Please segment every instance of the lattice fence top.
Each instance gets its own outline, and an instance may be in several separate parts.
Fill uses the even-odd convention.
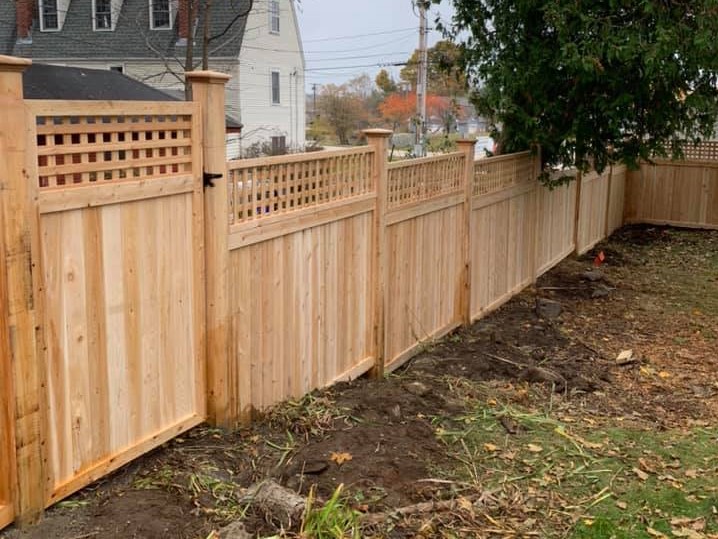
[[[74,102],[28,101],[36,117],[39,186],[41,190],[113,183],[136,180],[147,180],[165,177],[187,175],[192,173],[193,115],[197,113],[195,104],[184,102],[172,103],[102,102]]]
[[[349,150],[329,151],[246,160],[230,161],[228,184],[231,209],[230,223],[241,223],[341,200],[373,192],[373,161],[375,157],[374,149],[368,146]]]
[[[716,161],[718,161],[718,141],[705,141],[694,145],[689,143],[684,145],[683,148],[684,156],[685,160]]]
[[[530,151],[495,157],[475,161],[473,193],[474,196],[487,194],[525,183],[531,182],[536,180],[534,160]]]
[[[465,162],[465,153],[456,152],[440,156],[408,160],[389,164],[387,189],[388,197],[387,208],[392,209],[451,193],[462,191]]]

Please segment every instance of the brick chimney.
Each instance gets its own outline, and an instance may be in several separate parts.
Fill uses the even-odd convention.
[[[177,23],[178,37],[180,41],[186,41],[190,36],[190,30],[193,26],[190,22],[190,2],[198,3],[198,0],[179,0],[178,7]],[[194,11],[196,20],[198,8],[195,4]]]
[[[17,39],[27,39],[30,35],[34,14],[36,10],[37,0],[16,0],[16,19]]]

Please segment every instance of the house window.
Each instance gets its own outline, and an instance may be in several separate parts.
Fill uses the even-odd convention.
[[[286,148],[286,136],[271,136],[271,151],[272,155],[283,155],[287,153]]]
[[[280,95],[280,71],[271,71],[271,94],[272,104],[281,104]]]
[[[150,0],[151,16],[151,29],[172,29],[172,4],[171,0]]]
[[[270,31],[271,33],[278,34],[280,33],[280,13],[279,0],[269,0]]]
[[[94,0],[94,6],[95,14],[94,18],[95,24],[95,30],[112,30],[111,0]]]
[[[42,0],[40,9],[41,11],[41,30],[45,31],[50,30],[58,30],[59,26],[58,9],[57,0]]]

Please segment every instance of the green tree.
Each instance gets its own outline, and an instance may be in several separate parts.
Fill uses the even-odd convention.
[[[718,2],[709,0],[454,0],[455,14],[449,33],[463,36],[462,57],[469,69],[471,83],[480,89],[475,98],[478,110],[492,119],[494,136],[505,151],[522,150],[537,142],[542,148],[544,166],[576,165],[585,171],[590,165],[601,171],[612,162],[624,161],[630,166],[653,155],[680,155],[681,144],[712,135],[718,109]]]
[[[445,40],[437,42],[433,47],[428,49],[428,70],[427,74],[428,92],[440,96],[456,97],[466,95],[468,88],[467,77],[461,59],[461,48],[450,41]],[[407,64],[400,72],[400,79],[406,83],[411,85],[412,91],[416,90],[418,68],[420,63],[418,51],[414,51]]]
[[[388,95],[396,92],[398,88],[396,83],[386,69],[381,69],[377,75],[375,79],[375,84],[384,95]]]

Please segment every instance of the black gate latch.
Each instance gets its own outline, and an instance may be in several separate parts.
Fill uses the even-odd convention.
[[[214,187],[214,185],[213,181],[216,179],[222,178],[224,174],[218,173],[210,173],[204,172],[203,175],[203,182],[204,188],[210,187]]]

